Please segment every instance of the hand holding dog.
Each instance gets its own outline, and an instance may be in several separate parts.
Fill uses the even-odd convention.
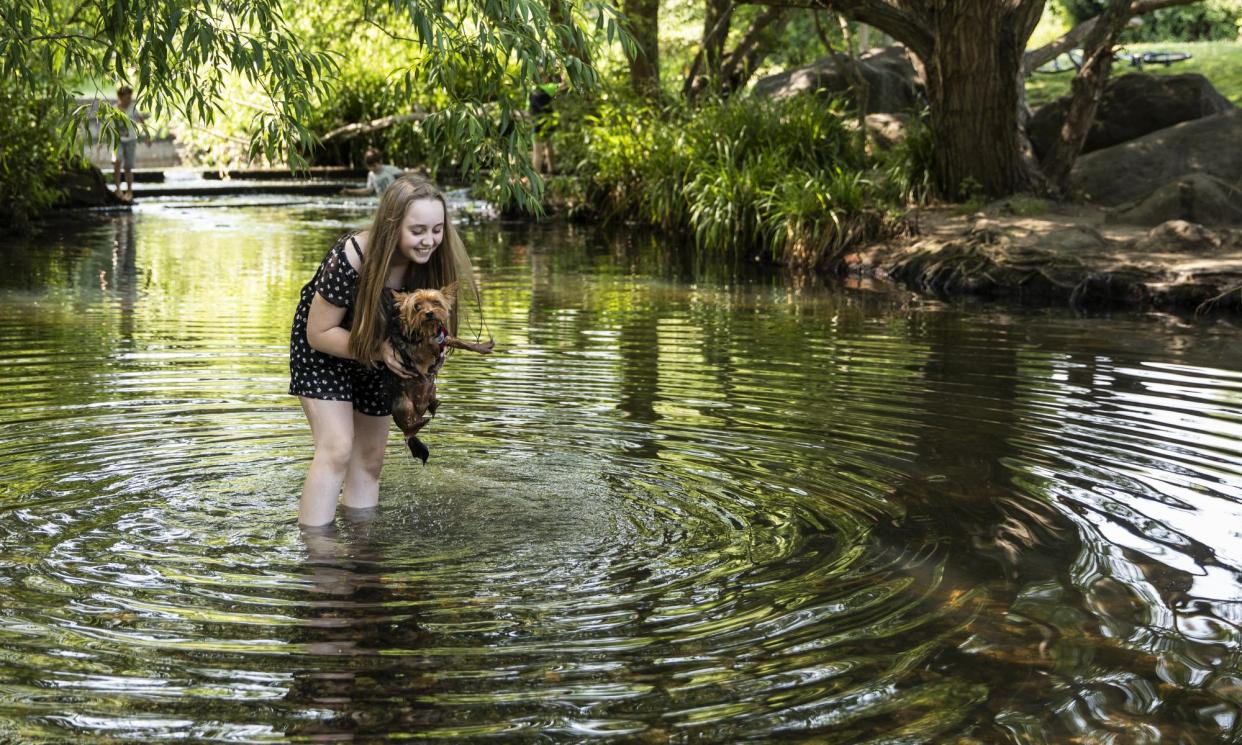
[[[404,366],[400,357],[390,342],[386,340],[381,345],[381,354],[384,363],[392,373],[403,379],[408,379],[413,377],[413,372]]]

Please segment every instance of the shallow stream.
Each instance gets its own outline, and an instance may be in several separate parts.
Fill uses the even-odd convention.
[[[881,288],[829,286],[769,274],[687,265],[652,237],[554,225],[465,225],[498,354],[453,356],[440,381],[441,413],[424,432],[433,458],[421,467],[392,435],[377,514],[342,516],[335,531],[301,533],[296,524],[297,495],[312,449],[298,402],[286,394],[288,329],[298,290],[337,235],[366,221],[367,212],[338,200],[148,200],[128,216],[93,219],[0,246],[0,742],[294,741],[399,738],[438,740],[708,742],[1204,743],[1242,741],[1242,330],[1146,316],[1091,317],[997,306],[952,307]]]

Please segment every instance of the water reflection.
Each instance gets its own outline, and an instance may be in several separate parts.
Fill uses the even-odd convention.
[[[169,200],[0,249],[0,676],[0,738],[159,740],[592,739],[731,742],[745,739],[862,742],[1206,742],[1238,740],[1242,387],[1236,329],[983,308],[967,313],[866,287],[845,289],[685,261],[659,237],[552,224],[468,227],[501,355],[455,359],[443,377],[439,462],[416,468],[394,437],[376,514],[353,514],[326,532],[299,532],[293,514],[310,441],[294,399],[283,395],[287,328],[299,285],[335,235],[367,219],[343,201],[228,206]]]

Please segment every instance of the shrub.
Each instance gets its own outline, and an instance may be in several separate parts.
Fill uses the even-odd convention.
[[[919,192],[912,178],[894,185],[877,167],[900,168],[915,155],[878,162],[868,159],[860,149],[843,104],[808,95],[776,102],[740,96],[691,108],[679,105],[655,106],[612,93],[588,104],[565,101],[560,107],[562,126],[555,136],[559,162],[576,176],[576,192],[564,178],[549,182],[549,197],[554,203],[597,203],[599,218],[633,220],[687,234],[703,254],[757,257],[804,266],[824,265],[836,259],[844,247],[857,240],[877,237],[890,223],[888,214],[903,194]]]
[[[61,145],[63,134],[56,125],[64,120],[54,109],[50,98],[31,97],[19,92],[11,82],[0,82],[0,107],[5,113],[0,119],[0,224],[9,229],[28,230],[32,219],[52,205],[61,192],[53,184],[66,165],[68,160]]]

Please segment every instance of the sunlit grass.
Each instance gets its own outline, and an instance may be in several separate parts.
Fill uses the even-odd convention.
[[[1242,105],[1242,42],[1163,42],[1125,45],[1125,51],[1132,52],[1163,51],[1184,51],[1193,55],[1190,59],[1167,66],[1155,65],[1144,66],[1143,71],[1159,75],[1172,75],[1188,73],[1198,73],[1204,75],[1221,94],[1236,105]],[[1035,107],[1069,93],[1073,72],[1056,74],[1034,73],[1027,81],[1027,93],[1030,104]],[[1134,70],[1128,64],[1120,62],[1113,69],[1115,76]]]

